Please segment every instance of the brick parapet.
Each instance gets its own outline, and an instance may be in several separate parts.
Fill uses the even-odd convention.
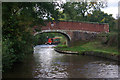
[[[47,23],[47,25],[46,26],[42,26],[42,28],[40,29],[45,30],[50,30],[48,29],[53,30],[80,30],[92,32],[109,32],[109,25],[105,23],[101,24],[97,23],[85,22],[75,22],[71,21],[73,22],[67,21],[61,21],[56,23],[55,21],[53,22],[54,26],[52,28],[51,23],[52,22]]]

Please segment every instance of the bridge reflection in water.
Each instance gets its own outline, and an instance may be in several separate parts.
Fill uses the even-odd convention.
[[[75,55],[67,54],[61,54],[54,51],[53,45],[39,45],[34,47],[34,54],[30,56],[28,56],[28,58],[26,62],[23,63],[25,64],[18,64],[13,67],[15,68],[2,75],[7,78],[117,78],[118,76],[118,70],[119,64],[118,66],[117,62],[111,61],[110,60],[96,57],[88,56]]]

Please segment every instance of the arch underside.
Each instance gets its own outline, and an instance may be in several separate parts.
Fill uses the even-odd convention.
[[[59,33],[63,35],[67,38],[67,41],[71,41],[71,37],[64,31],[60,30],[43,30],[39,32],[37,32],[33,35],[36,36],[37,34],[48,33]]]

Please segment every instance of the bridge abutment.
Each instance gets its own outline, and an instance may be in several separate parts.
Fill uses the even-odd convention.
[[[97,38],[97,34],[99,33],[90,32],[86,32],[76,31],[66,31],[66,32],[71,38],[72,39],[68,42],[68,46],[69,46],[73,43],[77,41],[83,40],[81,41],[85,40],[83,41],[88,41],[93,40]]]

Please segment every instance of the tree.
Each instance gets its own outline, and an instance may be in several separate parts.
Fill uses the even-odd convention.
[[[72,3],[68,2],[66,3],[62,6],[64,10],[63,9],[63,13],[65,13],[67,18],[65,19],[68,20],[78,20],[82,21],[80,20],[85,21],[86,19],[86,15],[90,14],[94,11],[96,10],[100,10],[100,8],[103,8],[107,6],[107,4],[106,3],[101,1],[100,3],[100,1],[94,2],[90,1],[90,2],[85,1],[83,2],[70,2]]]
[[[86,2],[88,1],[80,2],[70,2],[72,3],[68,2],[66,3],[62,6],[63,8],[63,13],[65,17],[64,18],[65,20],[80,21],[93,22],[104,23],[108,23],[110,27],[110,31],[113,31],[113,29],[116,25],[115,20],[112,16],[112,14],[108,14],[103,12],[102,10],[101,12],[101,8],[107,7],[107,2],[104,2],[99,0],[96,2],[91,2],[93,1]]]
[[[39,26],[44,24],[44,17],[45,17],[49,18],[50,16],[54,17],[54,16],[58,11],[56,10],[56,6],[57,4],[50,2],[52,3],[40,3],[22,2],[16,2],[12,3],[2,3],[2,21],[3,25],[2,30],[3,37],[2,35],[3,45],[3,68],[8,68],[15,62],[23,61],[26,54],[31,53],[33,50],[33,44],[34,38],[32,32],[33,34],[33,26]],[[57,19],[56,17],[55,19]]]
[[[108,23],[110,27],[110,31],[113,30],[114,26],[115,28],[115,20],[112,16],[112,14],[108,14],[103,12],[104,11],[98,10],[96,10],[92,12],[92,14],[87,15],[87,21],[93,22],[104,23]]]

